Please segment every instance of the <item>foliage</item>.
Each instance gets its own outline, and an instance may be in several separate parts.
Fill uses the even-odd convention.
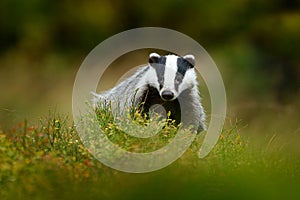
[[[295,0],[262,1],[258,0],[201,1],[195,0],[185,1],[181,0],[145,1],[132,0],[122,1],[113,0],[59,1],[41,0],[37,1],[3,0],[0,4],[0,89],[2,93],[0,101],[0,126],[5,128],[0,133],[0,199],[154,199],[243,199],[300,199],[299,189],[300,183],[300,159],[297,139],[299,131],[299,88],[300,4]],[[118,172],[103,165],[96,160],[83,145],[73,125],[68,118],[53,113],[36,123],[25,122],[11,126],[28,114],[32,116],[60,102],[63,107],[70,107],[69,101],[75,74],[81,62],[91,49],[110,36],[128,29],[145,26],[156,26],[174,29],[190,36],[199,42],[212,56],[219,68],[224,79],[230,108],[229,115],[248,120],[249,128],[245,131],[240,131],[238,126],[233,125],[223,130],[219,141],[209,156],[201,160],[196,156],[204,135],[198,136],[184,156],[167,168],[148,174],[127,174]],[[107,135],[112,141],[131,151],[149,150],[161,147],[173,137],[174,127],[154,140],[150,139],[142,141],[120,133],[105,115],[101,115],[102,122],[108,130]],[[285,150],[289,147],[281,148],[284,141],[271,138],[257,145],[253,139],[245,138],[245,132],[263,136],[276,133],[294,141],[297,150]],[[207,93],[201,91],[204,103],[209,101]],[[136,53],[135,58],[144,62],[144,55]],[[121,69],[127,61],[114,63]],[[130,59],[130,67],[140,64]],[[111,79],[116,76],[107,76]]]
[[[287,96],[299,91],[297,86],[299,74],[299,60],[298,55],[300,43],[299,13],[300,7],[299,1],[293,0],[264,1],[234,0],[220,2],[216,0],[208,1],[185,1],[181,0],[147,1],[141,2],[137,0],[119,1],[109,1],[105,0],[97,1],[90,0],[86,1],[52,1],[48,0],[34,1],[6,0],[0,2],[0,28],[1,36],[0,55],[13,54],[12,57],[23,57],[31,62],[40,62],[34,69],[39,69],[44,59],[48,60],[51,53],[62,55],[64,59],[73,60],[80,56],[85,55],[99,43],[108,37],[125,30],[138,27],[155,26],[174,29],[190,36],[195,39],[211,53],[221,52],[220,59],[226,59],[226,63],[216,63],[234,70],[234,74],[239,73],[250,80],[247,84],[252,88],[253,76],[257,79],[259,87],[254,86],[255,92],[265,87],[269,88],[272,95],[279,101],[290,100]],[[59,68],[69,68],[67,64]],[[243,58],[243,63],[238,61]],[[29,67],[35,66],[30,63]],[[228,77],[230,80],[235,77]]]
[[[82,144],[75,130],[74,125],[69,125],[67,118],[53,114],[48,117],[41,119],[37,125],[30,125],[27,121],[19,124],[8,132],[0,132],[0,191],[1,199],[41,199],[51,199],[55,198],[66,199],[84,199],[89,198],[104,199],[137,199],[142,196],[148,199],[162,199],[166,198],[181,199],[197,199],[201,198],[214,199],[224,199],[224,196],[233,199],[249,198],[262,199],[268,198],[279,199],[286,197],[296,198],[300,195],[296,188],[300,186],[299,155],[286,153],[276,147],[271,146],[272,139],[266,147],[254,147],[249,140],[241,137],[237,125],[223,131],[218,143],[208,157],[201,160],[196,155],[203,136],[199,136],[184,156],[167,168],[151,173],[138,175],[122,173],[106,167],[92,157]],[[125,142],[131,139],[117,134],[112,139],[116,142]]]

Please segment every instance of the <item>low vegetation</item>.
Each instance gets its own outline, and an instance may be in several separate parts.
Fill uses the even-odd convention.
[[[68,117],[52,114],[42,119],[36,124],[25,121],[15,126],[9,130],[0,132],[0,199],[132,199],[274,199],[299,199],[300,193],[298,189],[300,185],[300,158],[298,154],[287,151],[281,146],[275,145],[272,137],[265,144],[257,146],[250,140],[241,136],[238,123],[224,129],[217,144],[211,153],[203,159],[199,159],[197,153],[204,135],[199,135],[184,155],[168,167],[154,172],[142,174],[132,174],[120,172],[105,166],[93,157],[81,142],[74,125],[69,122]],[[137,146],[135,138],[125,137],[115,132],[110,132],[109,137],[115,142],[126,142],[126,149]],[[158,148],[162,142],[168,142],[165,138],[168,133],[174,131],[175,127],[170,127],[160,137]],[[114,129],[113,125],[109,125]]]

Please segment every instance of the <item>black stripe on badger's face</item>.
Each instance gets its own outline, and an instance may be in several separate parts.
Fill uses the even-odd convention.
[[[177,71],[175,77],[175,81],[174,85],[177,92],[178,90],[179,85],[182,83],[184,77],[187,70],[193,68],[193,65],[183,58],[182,57],[178,57],[177,60]]]
[[[159,84],[159,89],[161,90],[163,88],[164,82],[164,78],[165,70],[166,58],[167,60],[166,56],[161,56],[158,58],[156,58],[155,62],[150,62],[151,66],[155,69]]]

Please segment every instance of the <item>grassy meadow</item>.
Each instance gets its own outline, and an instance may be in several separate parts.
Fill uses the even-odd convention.
[[[186,153],[170,166],[154,172],[142,174],[131,174],[120,172],[105,166],[93,157],[81,142],[74,126],[70,109],[72,84],[76,69],[63,69],[59,72],[55,69],[47,69],[35,72],[34,68],[24,74],[24,85],[27,90],[12,86],[12,90],[6,92],[7,96],[14,100],[15,109],[8,109],[11,105],[7,102],[1,111],[0,148],[0,199],[154,199],[300,199],[300,178],[299,119],[299,103],[296,99],[285,105],[278,104],[268,95],[257,96],[248,84],[244,87],[245,95],[239,95],[242,86],[237,87],[235,83],[245,84],[243,77],[234,77],[228,71],[224,71],[227,65],[221,65],[220,69],[224,77],[228,101],[228,111],[224,129],[217,144],[209,155],[203,159],[198,158],[197,153],[204,135],[199,135]],[[110,139],[119,144],[124,143],[128,144],[127,149],[131,150],[137,147],[137,141],[120,134],[111,134]],[[209,96],[199,76],[203,102],[209,119],[210,107]],[[145,148],[161,147],[169,141],[164,138],[160,140],[141,143]],[[126,60],[117,62],[112,65],[128,67],[139,65]],[[8,71],[9,76],[1,80],[3,84],[11,76],[19,77],[19,71]],[[225,58],[214,53],[217,62],[221,62]],[[105,78],[110,77],[115,80],[116,74],[108,72]],[[138,55],[138,62],[142,62],[146,54]],[[40,87],[33,87],[40,84],[42,79],[49,81]],[[13,64],[16,60],[6,59],[6,64]],[[104,87],[110,88],[114,83],[108,82]],[[70,61],[69,65],[81,63],[78,61]],[[50,66],[53,60],[45,61]],[[40,102],[34,100],[39,96]],[[111,122],[107,119],[101,123]]]
[[[68,116],[62,116],[56,113],[50,112],[48,116],[41,118],[36,124],[26,120],[8,130],[0,132],[0,193],[1,199],[141,199],[249,199],[298,199],[300,195],[299,189],[300,183],[300,154],[276,136],[268,137],[262,142],[258,143],[243,135],[242,124],[238,121],[228,122],[227,126],[223,131],[217,144],[209,155],[203,159],[197,158],[197,151],[200,146],[204,135],[199,135],[185,154],[179,159],[168,167],[154,172],[142,174],[131,174],[120,172],[105,166],[95,159],[82,144],[73,124],[69,122]],[[110,135],[114,141],[125,142],[130,145],[125,147],[129,150],[136,141],[132,138],[127,138],[117,132],[115,128],[111,128]],[[173,131],[168,129],[165,134]]]
[[[25,63],[23,72],[9,70],[1,80],[2,86],[11,80],[11,90],[6,90],[2,99],[0,138],[0,199],[155,199],[300,199],[300,173],[299,120],[299,103],[296,98],[286,104],[279,104],[269,95],[262,95],[268,88],[258,93],[248,80],[243,77],[235,76],[227,70],[228,65],[219,65],[225,82],[228,102],[228,110],[224,129],[217,144],[209,155],[203,159],[198,158],[197,153],[204,135],[198,136],[186,153],[170,166],[154,172],[143,174],[131,174],[120,172],[105,166],[95,159],[83,145],[77,133],[73,123],[71,108],[71,96],[72,86],[77,69],[80,64],[80,59],[62,62],[65,58],[53,56],[50,60],[43,61],[48,68],[37,70],[33,68],[28,71],[30,63]],[[120,134],[113,134],[109,137],[118,144],[126,143],[129,150],[137,146],[137,141]],[[125,67],[136,66],[144,61],[147,54],[142,53],[137,56],[137,61],[119,60],[111,66]],[[209,95],[200,76],[199,78],[203,102],[209,119],[210,107]],[[145,148],[162,147],[167,141],[165,137],[161,140],[141,143]],[[6,67],[15,64],[16,60],[11,59],[13,54],[9,54],[1,61]],[[217,63],[222,63],[226,56],[216,51],[213,55]],[[53,62],[60,66],[78,66],[73,69],[65,69],[51,68]],[[113,70],[103,77],[117,80],[118,76]],[[109,88],[116,82],[103,80],[106,84],[99,87]],[[20,77],[19,83],[12,82]],[[119,73],[121,68],[116,68]],[[21,60],[26,58],[19,56]]]
[[[182,0],[144,0],[110,1],[106,0],[64,1],[41,0],[37,1],[1,0],[0,6],[0,199],[38,199],[175,199],[259,199],[300,199],[300,125],[300,61],[299,57],[300,35],[300,2],[289,0],[268,1],[254,0],[205,1],[195,0],[186,1]],[[225,124],[217,144],[207,157],[199,159],[197,154],[205,133],[198,136],[182,157],[170,165],[160,170],[149,173],[137,174],[124,173],[107,167],[94,158],[83,144],[73,123],[72,108],[72,91],[77,71],[81,64],[92,49],[107,38],[123,31],[139,27],[159,27],[173,29],[191,37],[204,47],[218,67],[223,78],[227,97],[227,115]],[[155,49],[140,49],[123,55],[114,61],[104,73],[99,82],[97,92],[113,87],[131,68],[147,63],[149,54]],[[147,151],[164,146],[176,133],[174,127],[167,128],[163,134],[153,139],[139,141],[118,131],[108,118],[101,116],[101,124],[106,124],[109,131],[108,136],[111,140],[126,149],[134,152],[138,147]],[[211,115],[210,96],[199,71],[199,85],[203,104],[209,121]],[[183,47],[187,53],[190,47]]]

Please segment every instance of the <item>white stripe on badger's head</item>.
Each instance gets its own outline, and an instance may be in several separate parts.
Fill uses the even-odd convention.
[[[157,89],[162,99],[167,101],[171,101],[175,99],[180,95],[182,91],[194,87],[197,83],[196,78],[196,74],[194,70],[195,60],[193,55],[188,55],[181,57],[174,55],[161,56],[155,53],[151,53],[149,56],[149,65],[150,63],[152,73],[151,78],[150,85]],[[155,78],[152,76],[156,76]]]

